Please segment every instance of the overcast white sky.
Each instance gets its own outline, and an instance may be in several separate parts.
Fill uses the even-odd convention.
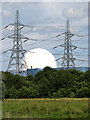
[[[3,2],[89,2],[89,0],[0,0]]]
[[[66,2],[62,0],[42,0],[43,2],[40,0],[37,2],[34,0],[33,1],[33,2],[29,0],[26,0],[30,2],[25,2],[25,0],[18,0],[21,2],[16,2],[17,0],[16,0],[12,2],[9,1],[11,0],[3,0],[2,5],[2,9],[0,9],[0,15],[2,10],[2,14],[0,17],[2,17],[2,27],[11,23],[14,23],[15,21],[15,17],[16,11],[18,8],[20,15],[20,22],[24,24],[33,26],[35,28],[30,32],[29,33],[29,29],[24,29],[23,33],[25,36],[37,39],[46,39],[54,36],[60,33],[65,31],[65,27],[60,28],[57,26],[66,26],[66,21],[69,20],[71,28],[72,33],[83,35],[84,34],[87,36],[81,38],[75,37],[72,39],[72,43],[77,46],[80,47],[88,48],[88,35],[87,37],[88,31],[88,0],[67,0],[67,2]],[[30,41],[26,42],[23,46],[27,51],[34,48],[41,47],[39,48],[44,48],[50,51],[50,52],[58,54],[58,53],[63,54],[63,48],[61,47],[58,48],[53,50],[52,48],[57,45],[59,44],[63,44],[64,40],[64,36],[60,37],[55,39],[42,42],[36,42],[35,44],[31,45],[31,44],[35,42]],[[87,60],[88,58],[87,59],[88,50],[82,49],[77,48],[74,52],[75,59],[76,58],[82,60]],[[11,53],[12,52],[9,52],[4,55],[2,55],[2,68],[4,71],[7,67]],[[7,50],[7,49],[12,47],[12,40],[10,39],[5,39],[2,43],[2,51]],[[78,61],[76,60],[75,62],[76,66],[84,66],[82,67],[88,66],[88,62],[86,61],[87,62]],[[8,30],[3,30],[2,36],[5,36],[13,32],[12,30],[12,27],[9,27]],[[60,59],[57,64],[59,68],[62,62],[62,59]],[[56,60],[57,58],[62,57],[62,55],[58,55],[58,56],[55,55]],[[75,55],[86,55],[84,56],[77,56]],[[50,27],[47,26],[52,26]],[[81,40],[79,41],[76,40]],[[0,26],[1,28],[1,24]]]

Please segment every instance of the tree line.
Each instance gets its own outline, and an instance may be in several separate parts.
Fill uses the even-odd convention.
[[[34,76],[30,75],[25,77],[23,76],[15,75],[9,72],[2,72],[2,98],[61,98],[65,97],[76,98],[82,98],[89,97],[89,88],[88,88],[90,84],[89,81],[90,77],[89,76],[90,70],[89,70],[85,72],[79,71],[74,69],[66,70],[56,70],[49,67],[45,67],[42,71],[40,71]]]

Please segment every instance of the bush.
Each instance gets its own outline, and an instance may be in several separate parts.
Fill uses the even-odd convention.
[[[55,70],[49,67],[47,67],[40,71],[33,77],[34,76],[30,75],[26,77],[21,76],[17,75],[14,75],[8,72],[3,72],[3,91],[3,99],[4,97],[9,98],[35,98],[40,97],[38,98],[44,97],[42,98],[53,97],[53,98],[72,97],[70,98],[76,97],[81,98],[85,97],[89,97],[90,96],[88,87],[89,87],[90,84],[88,78],[89,80],[89,74],[90,70],[89,70],[85,72],[81,72],[73,69],[71,70]],[[6,89],[6,94],[5,91],[5,87]]]
[[[5,97],[6,89],[4,82],[2,80],[2,101]]]
[[[23,86],[23,87],[19,89],[19,98],[37,98],[38,97],[38,93],[37,92],[33,87],[29,87]]]
[[[6,98],[18,98],[19,94],[19,91],[14,88],[16,87],[13,86],[7,90],[6,93]]]

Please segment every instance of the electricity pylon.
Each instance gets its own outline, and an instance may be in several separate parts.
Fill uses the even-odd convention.
[[[7,38],[13,38],[13,49],[11,50],[12,52],[9,63],[7,69],[8,72],[12,66],[15,65],[16,70],[15,68],[14,72],[19,75],[20,73],[21,75],[21,70],[23,65],[25,65],[25,69],[26,68],[26,64],[23,64],[22,63],[23,60],[23,63],[26,63],[23,58],[24,56],[25,50],[23,49],[22,42],[22,38],[24,38],[21,34],[21,30],[23,27],[22,23],[21,25],[20,23],[19,16],[19,12],[17,9],[16,14],[16,20],[14,25],[13,23],[14,27],[14,35]]]
[[[69,22],[67,19],[66,30],[64,33],[61,33],[57,35],[57,37],[61,36],[63,34],[65,35],[64,44],[58,45],[52,48],[56,48],[60,46],[63,47],[64,47],[64,52],[63,57],[60,58],[56,60],[56,61],[60,59],[63,59],[61,66],[63,69],[68,69],[76,67],[75,66],[74,60],[75,61],[76,60],[73,56],[73,50],[74,50],[78,47],[74,45],[73,46],[71,38],[75,35],[75,36],[82,37],[81,35],[73,34],[71,33],[70,28]]]
[[[24,53],[25,55],[26,50],[23,49],[22,43],[22,39],[24,39],[28,40],[29,38],[26,37],[21,34],[21,29],[22,29],[26,26],[22,24],[21,25],[19,16],[19,12],[17,9],[16,14],[16,19],[14,24],[10,24],[5,27],[9,27],[7,26],[12,25],[14,26],[14,34],[6,37],[9,38],[13,39],[13,48],[6,51],[4,53],[8,51],[12,51],[12,52],[9,63],[7,69],[7,71],[13,72],[14,74],[18,74],[18,75],[22,74],[22,70],[23,66],[27,69],[27,65],[25,59],[23,59],[24,57]],[[4,37],[3,39],[5,39]]]
[[[65,36],[65,40],[63,45],[60,46],[64,47],[64,54],[62,58],[63,58],[63,61],[61,67],[65,68],[65,66],[67,70],[68,69],[71,67],[75,67],[74,59],[75,60],[76,60],[73,56],[73,49],[74,51],[77,47],[76,46],[72,44],[71,40],[71,36],[72,37],[75,35],[70,32],[70,27],[68,19],[67,21],[66,29]]]

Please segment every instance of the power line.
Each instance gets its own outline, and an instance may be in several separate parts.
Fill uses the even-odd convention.
[[[75,55],[74,53],[74,56],[90,56],[90,55]],[[53,53],[53,55],[65,55],[63,54],[57,54]]]
[[[8,51],[12,51],[12,52],[9,63],[7,69],[7,71],[11,71],[9,72],[13,71],[14,73],[20,75],[22,71],[21,70],[24,64],[25,69],[26,68],[27,68],[26,62],[23,58],[26,51],[26,50],[23,49],[22,43],[22,39],[29,39],[29,38],[24,36],[21,34],[21,30],[26,26],[22,24],[21,25],[19,16],[19,12],[17,9],[16,14],[16,20],[14,24],[10,24],[4,27],[6,28],[10,25],[13,25],[14,27],[14,34],[7,36],[1,39],[4,40],[5,38],[9,38],[13,39],[13,48],[11,49],[9,49],[3,52],[6,53]],[[13,66],[15,66],[13,70],[12,70]],[[23,61],[23,64],[22,63]]]
[[[22,27],[26,27],[40,29],[46,29],[44,28],[48,29],[51,28],[49,29],[56,28],[56,29],[59,28],[61,29],[62,28],[66,29],[66,26],[58,25],[47,25],[49,26],[45,25],[45,26],[40,25],[36,26],[32,25],[33,26],[29,25],[26,25],[22,24],[21,23]],[[77,28],[81,29],[79,28],[83,29],[87,29],[90,28],[89,26],[70,26],[70,28],[75,29],[79,29]],[[6,29],[7,28],[11,25],[14,26],[14,24],[9,24],[7,25],[2,28],[0,28],[0,30]]]
[[[21,71],[22,66],[23,66],[21,62],[21,59],[25,64],[23,65],[26,65],[26,63],[24,59],[23,61],[24,53],[27,51],[23,49],[22,43],[24,43],[30,40],[36,43],[31,44],[33,45],[37,43],[35,42],[48,41],[48,40],[52,41],[52,39],[57,38],[62,36],[60,35],[65,35],[65,39],[60,39],[58,40],[63,40],[64,42],[64,44],[58,45],[52,48],[54,49],[60,46],[60,47],[64,47],[64,54],[61,54],[64,56],[55,60],[57,61],[61,59],[63,59],[62,66],[63,67],[67,67],[68,70],[71,66],[74,67],[75,65],[74,60],[76,60],[73,56],[73,50],[77,49],[76,48],[84,49],[84,50],[89,48],[78,47],[72,44],[71,38],[74,36],[81,37],[85,37],[85,35],[73,34],[70,32],[70,28],[69,21],[67,21],[66,30],[65,32],[58,34],[49,38],[43,39],[35,39],[27,37],[21,34],[21,29],[22,31],[24,27],[26,27],[30,28],[29,32],[33,30],[33,28],[41,29],[44,28],[52,28],[56,27],[57,28],[56,26],[31,26],[25,25],[20,23],[19,18],[19,13],[17,9],[16,16],[16,22],[14,24],[10,24],[4,27],[3,29],[5,29],[9,27],[10,25],[14,26],[14,34],[8,35],[7,36],[2,38],[1,40],[3,41],[5,38],[9,38],[13,39],[13,48],[7,50],[2,53],[5,53],[9,51],[13,51],[12,52],[9,63],[7,70],[8,70],[14,65],[16,66],[16,70],[13,70],[17,73],[15,74],[19,74]],[[65,28],[65,26],[58,26],[58,28]],[[17,63],[12,63],[14,61]],[[24,39],[24,41],[21,40]]]
[[[78,47],[72,44],[71,38],[74,36],[80,37],[84,37],[84,35],[74,34],[71,33],[70,28],[69,22],[67,19],[66,32],[62,33],[65,35],[65,39],[64,44],[58,45],[52,48],[54,49],[58,47],[64,47],[64,52],[63,57],[56,59],[56,61],[60,59],[64,59],[63,60],[61,67],[63,67],[64,69],[64,67],[68,69],[72,67],[75,67],[75,63],[73,62],[77,59],[73,57],[73,50],[75,50],[77,48],[83,49],[87,49],[88,48],[84,48]]]
[[[81,47],[77,47],[77,48],[84,49],[89,49],[87,48]]]

